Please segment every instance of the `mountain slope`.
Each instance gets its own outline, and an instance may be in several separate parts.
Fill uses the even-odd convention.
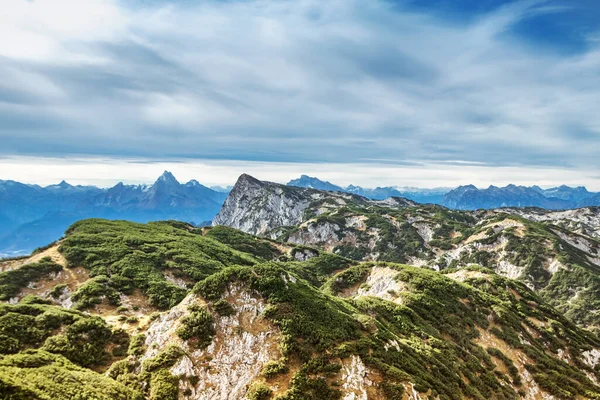
[[[520,280],[580,325],[592,329],[600,329],[600,243],[598,234],[600,227],[600,211],[596,208],[554,212],[537,209],[504,209],[493,211],[453,211],[439,206],[402,203],[395,206],[385,202],[370,201],[360,197],[344,198],[343,194],[311,191],[307,193],[296,190],[283,201],[279,200],[284,190],[275,184],[264,183],[253,180],[258,190],[242,184],[237,192],[235,187],[219,215],[236,215],[232,218],[214,219],[213,224],[227,225],[294,245],[311,246],[359,261],[385,261],[405,263],[436,270],[481,265],[509,278]],[[280,217],[291,213],[295,216],[282,221]],[[264,204],[277,204],[276,208],[265,207]]]
[[[574,325],[524,285],[478,267],[449,271],[445,274],[394,263],[359,263],[317,250],[274,242],[224,227],[198,229],[186,224],[171,222],[143,224],[88,219],[72,225],[63,241],[28,260],[2,264],[1,282],[10,282],[14,304],[0,305],[0,343],[10,343],[0,348],[0,389],[14,398],[62,400],[76,398],[119,399],[264,399],[295,400],[360,399],[565,398],[600,398],[598,361],[600,342],[596,336]],[[304,262],[295,261],[299,253],[311,256]],[[69,306],[87,310],[87,314],[64,308]]]

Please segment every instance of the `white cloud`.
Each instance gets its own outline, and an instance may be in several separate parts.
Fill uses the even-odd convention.
[[[0,55],[11,58],[48,62],[74,62],[78,63],[98,61],[97,57],[74,48],[79,44],[97,41],[113,40],[123,33],[127,20],[116,2],[108,0],[88,0],[84,1],[72,0],[3,0],[0,16]]]
[[[213,157],[237,159],[343,163],[360,160],[426,160],[430,163],[453,160],[500,165],[599,167],[600,133],[600,83],[597,72],[600,65],[600,43],[590,39],[588,51],[568,55],[534,48],[510,34],[512,26],[537,14],[562,11],[542,1],[518,1],[461,25],[385,2],[352,0],[206,1],[191,3],[42,0],[2,0],[10,5],[0,18],[0,71],[17,71],[19,76],[4,88],[10,91],[0,109],[0,134],[5,154],[89,153],[110,156],[127,154],[143,157]],[[30,101],[14,101],[26,94]],[[31,127],[39,118],[41,127]]]

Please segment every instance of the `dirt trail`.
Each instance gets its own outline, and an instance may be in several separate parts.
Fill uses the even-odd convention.
[[[38,262],[45,257],[49,257],[56,263],[64,267],[66,266],[67,262],[63,255],[58,252],[59,245],[58,243],[43,251],[26,258],[19,259],[15,260],[11,260],[0,263],[0,272],[3,272],[13,270],[27,264]]]

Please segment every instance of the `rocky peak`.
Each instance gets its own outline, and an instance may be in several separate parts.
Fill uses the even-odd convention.
[[[263,234],[276,227],[294,225],[302,222],[303,213],[310,203],[310,195],[306,193],[307,189],[291,187],[269,182],[262,182],[247,174],[242,174],[238,179],[219,213],[213,221],[213,225],[224,225],[236,228],[252,234]]]
[[[172,173],[168,171],[164,171],[162,175],[159,177],[155,183],[155,185],[159,184],[163,184],[171,186],[174,185],[179,185],[179,183]]]
[[[257,187],[262,187],[269,182],[264,182],[257,179],[245,173],[241,175],[240,176],[232,189],[232,191],[252,186]]]
[[[185,186],[190,187],[197,187],[202,186],[197,180],[193,179],[191,180],[185,184]]]
[[[223,225],[232,227],[251,234],[263,235],[277,228],[293,226],[303,223],[310,216],[319,215],[325,212],[335,210],[351,204],[367,206],[372,205],[394,208],[401,208],[413,206],[417,203],[401,198],[391,198],[381,201],[370,200],[354,194],[285,185],[269,182],[260,181],[248,175],[244,174],[239,178],[220,211],[213,221],[213,225]]]

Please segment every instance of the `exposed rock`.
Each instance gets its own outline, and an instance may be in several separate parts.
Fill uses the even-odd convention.
[[[401,303],[400,293],[406,290],[404,282],[394,279],[398,275],[398,271],[388,267],[373,267],[363,286],[359,287],[356,296],[372,296],[396,302]]]
[[[428,223],[422,222],[416,222],[418,223],[413,223],[412,226],[416,228],[418,233],[423,239],[424,240],[426,244],[427,243],[433,239],[434,234],[434,230]]]
[[[152,323],[146,334],[146,344],[148,348],[143,358],[155,357],[167,344],[177,344],[187,353],[170,370],[175,375],[196,376],[200,378],[196,386],[192,386],[188,381],[181,381],[180,390],[190,389],[192,393],[189,399],[202,400],[242,399],[251,383],[257,378],[264,364],[268,361],[278,359],[281,355],[278,348],[280,333],[278,329],[262,317],[266,304],[264,300],[239,286],[231,285],[224,297],[232,306],[236,313],[229,316],[215,316],[214,326],[216,333],[211,344],[206,349],[200,350],[192,348],[175,333],[182,317],[189,314],[188,307],[193,304],[203,304],[203,301],[193,294],[189,295],[178,305]]]
[[[304,229],[296,231],[289,236],[288,242],[296,244],[309,245],[329,245],[336,246],[341,240],[338,233],[340,230],[340,226],[336,224],[327,222],[318,223],[308,223]]]
[[[291,252],[295,260],[300,261],[305,261],[311,258],[318,256],[319,253],[315,250],[306,248],[308,249],[295,249]]]
[[[600,207],[587,207],[572,210],[556,211],[550,211],[539,209],[522,209],[514,208],[502,210],[512,213],[537,222],[550,222],[555,225],[593,237],[600,238]]]
[[[304,211],[311,202],[311,189],[294,188],[267,182],[262,182],[244,173],[238,180],[226,200],[222,208],[213,221],[213,225],[226,225],[253,234],[263,234],[278,227],[296,225],[302,222]]]
[[[584,352],[581,354],[583,359],[582,361],[589,366],[593,368],[595,368],[600,362],[600,350],[596,349],[592,349]]]
[[[368,370],[362,361],[359,356],[352,356],[350,360],[343,363],[342,370],[342,387],[344,394],[343,400],[368,400],[367,388],[373,385],[373,383],[368,377]]]

